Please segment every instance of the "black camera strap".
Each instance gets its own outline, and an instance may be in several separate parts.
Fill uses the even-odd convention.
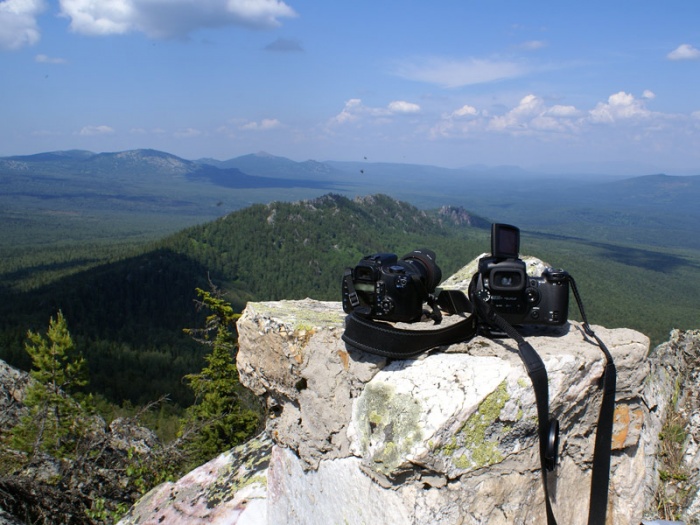
[[[603,392],[595,440],[591,484],[588,525],[603,525],[605,521],[608,499],[612,439],[614,419],[616,384],[616,368],[611,354],[606,346],[589,325],[580,295],[573,277],[569,276],[570,285],[577,302],[583,323],[582,324],[586,335],[594,339],[606,358],[606,363],[600,386]]]
[[[540,446],[540,460],[548,525],[556,525],[550,499],[546,474],[556,467],[559,442],[559,425],[557,419],[550,419],[549,406],[548,377],[543,361],[531,345],[518,333],[516,329],[495,312],[486,300],[477,293],[473,294],[471,304],[463,292],[443,290],[437,298],[437,304],[450,313],[471,312],[475,307],[477,315],[472,315],[450,326],[432,330],[403,330],[383,322],[377,322],[353,312],[347,316],[345,329],[342,339],[349,345],[372,354],[395,359],[407,359],[437,347],[466,341],[475,336],[478,330],[477,316],[500,329],[517,342],[519,355],[531,380],[535,394],[538,417],[538,434]],[[603,395],[596,433],[592,471],[588,525],[604,525],[607,509],[616,384],[616,370],[610,352],[588,323],[581,298],[573,278],[568,277],[582,317],[585,334],[594,339],[605,355],[606,364],[601,383]]]
[[[556,521],[552,510],[547,479],[547,473],[553,471],[556,466],[559,446],[559,425],[557,419],[550,419],[548,381],[547,371],[541,358],[534,349],[514,328],[493,310],[485,299],[480,293],[476,293],[473,297],[476,308],[482,318],[491,324],[496,326],[518,343],[518,353],[526,369],[531,381],[535,395],[538,418],[539,454],[545,501],[547,521],[548,525],[556,525]]]
[[[353,312],[346,317],[345,329],[342,338],[347,344],[369,353],[393,359],[405,359],[413,357],[437,347],[456,343],[471,339],[477,333],[477,326],[475,316],[471,316],[453,325],[438,329],[430,330],[408,330],[396,328],[389,323],[376,321]]]

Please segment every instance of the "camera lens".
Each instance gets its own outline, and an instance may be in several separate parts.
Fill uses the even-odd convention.
[[[433,292],[442,279],[441,269],[436,265],[436,256],[434,252],[428,249],[419,249],[411,252],[400,259],[408,263],[419,272],[421,279],[425,285],[429,293]]]

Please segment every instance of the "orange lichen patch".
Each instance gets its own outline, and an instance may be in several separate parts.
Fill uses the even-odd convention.
[[[342,350],[338,350],[337,353],[341,360],[343,365],[344,370],[347,371],[349,368],[349,356],[348,352]]]
[[[637,443],[641,430],[644,419],[644,415],[641,408],[632,409],[626,404],[616,406],[614,414],[614,423],[612,441],[612,450],[621,450]]]

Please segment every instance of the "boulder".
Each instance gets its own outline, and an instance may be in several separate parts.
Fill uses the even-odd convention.
[[[345,317],[339,303],[308,300],[249,304],[238,323],[240,348],[237,360],[242,383],[266,399],[271,415],[266,426],[274,444],[268,472],[268,523],[390,523],[403,524],[458,523],[545,523],[544,504],[539,467],[536,409],[531,384],[513,341],[478,338],[415,359],[390,362],[346,346],[341,339]],[[586,523],[593,441],[600,402],[599,382],[605,361],[602,352],[585,335],[579,323],[572,322],[556,333],[541,334],[528,339],[543,358],[549,376],[551,408],[562,428],[560,463],[551,481],[555,513],[566,523]],[[655,442],[643,432],[656,418],[642,401],[650,366],[646,359],[650,343],[644,335],[628,329],[594,328],[613,354],[619,372],[609,513],[613,523],[639,523],[647,501],[644,481]]]

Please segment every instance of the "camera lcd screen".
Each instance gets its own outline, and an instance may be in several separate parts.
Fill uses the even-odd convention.
[[[514,226],[503,224],[492,224],[492,256],[499,258],[518,258],[519,251],[520,233],[518,228]]]

